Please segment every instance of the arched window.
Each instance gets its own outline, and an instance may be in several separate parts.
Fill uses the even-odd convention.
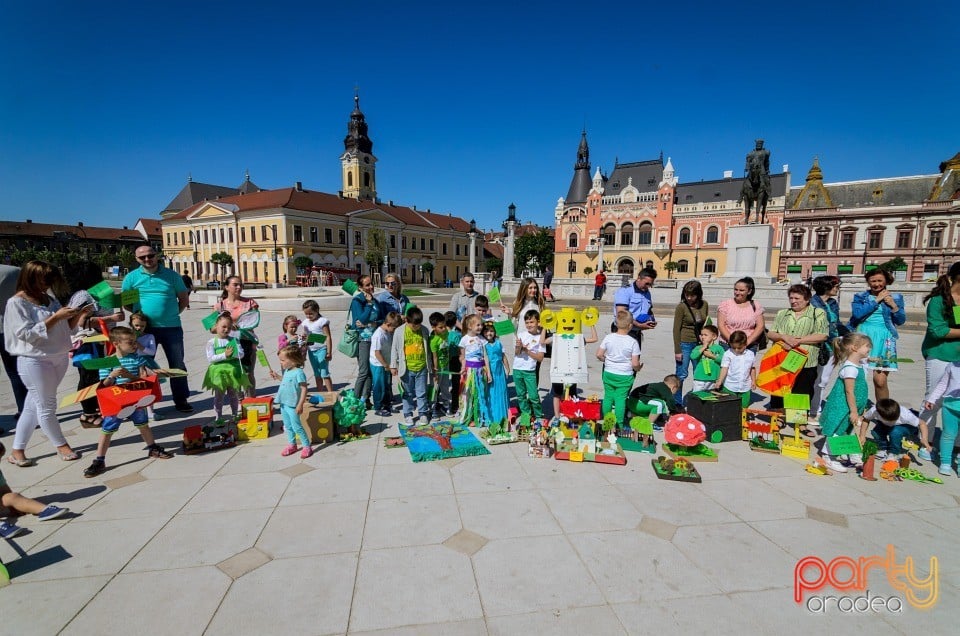
[[[638,240],[638,245],[648,245],[652,244],[652,235],[653,227],[650,222],[645,222],[640,225]]]
[[[678,243],[682,245],[689,245],[691,242],[691,232],[689,228],[682,228],[679,232],[678,239]]]
[[[352,187],[353,185],[353,174],[352,172],[348,172],[347,177],[347,183],[348,187]]]
[[[717,226],[709,226],[706,232],[706,243],[714,244],[719,242],[719,230]]]
[[[616,268],[617,274],[625,274],[633,277],[634,269],[634,263],[632,259],[628,258],[624,258],[617,262]]]
[[[568,248],[574,249],[578,247],[578,237],[577,233],[571,232],[568,237]]]
[[[604,245],[611,246],[615,245],[615,228],[614,224],[610,223],[603,228],[602,232],[602,236],[604,240]]]
[[[683,259],[677,262],[677,267],[676,271],[679,273],[688,273],[689,265],[687,260]]]
[[[716,261],[712,259],[707,259],[709,260],[704,261],[704,273],[716,273]]]
[[[633,246],[633,227],[632,223],[624,223],[621,227],[621,240],[620,245],[625,246]]]

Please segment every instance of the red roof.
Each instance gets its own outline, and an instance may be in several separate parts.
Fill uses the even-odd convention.
[[[55,232],[62,232],[75,235],[78,239],[97,240],[126,240],[143,242],[144,238],[137,230],[130,228],[123,229],[73,225],[37,223],[24,221],[0,221],[0,235],[4,236],[15,235],[53,237]]]
[[[264,190],[243,195],[223,197],[214,201],[238,206],[240,211],[280,208],[339,215],[374,209],[379,210],[407,225],[458,231],[466,233],[470,228],[469,223],[461,218],[414,209],[409,207],[378,203],[371,200],[360,200],[327,193],[305,190],[299,191],[293,187],[274,190]],[[200,202],[164,220],[184,220],[207,202]]]

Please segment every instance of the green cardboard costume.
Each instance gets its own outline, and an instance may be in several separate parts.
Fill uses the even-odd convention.
[[[239,346],[236,338],[231,338],[220,346],[214,346],[214,353],[221,356],[227,348],[233,348],[233,355],[224,360],[211,363],[207,370],[202,383],[202,388],[223,392],[230,390],[241,390],[251,385],[249,379],[242,369],[239,355]]]

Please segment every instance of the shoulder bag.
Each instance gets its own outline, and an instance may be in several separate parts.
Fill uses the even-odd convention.
[[[338,351],[347,357],[354,358],[358,357],[359,347],[359,334],[357,330],[351,327],[352,321],[352,308],[348,311],[347,318],[347,322],[340,340],[337,346]]]

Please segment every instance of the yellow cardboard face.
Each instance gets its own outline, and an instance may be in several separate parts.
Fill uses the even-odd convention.
[[[582,333],[581,320],[581,316],[580,312],[572,308],[567,307],[560,310],[556,315],[557,326],[555,331],[559,334],[578,334]]]

